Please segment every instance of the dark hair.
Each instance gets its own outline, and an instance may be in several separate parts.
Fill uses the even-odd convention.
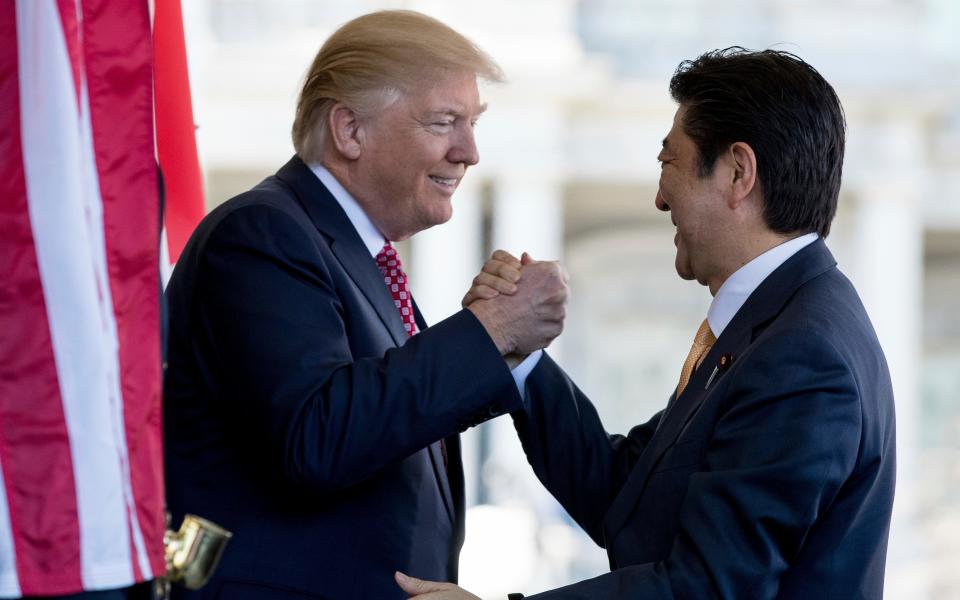
[[[764,219],[771,230],[785,234],[815,232],[826,238],[836,210],[841,180],[845,140],[845,122],[842,108],[834,90],[814,68],[792,53],[774,50],[752,51],[737,46],[705,53],[695,59],[682,62],[670,81],[670,94],[686,109],[682,126],[698,147],[700,177],[710,174],[719,155],[735,142],[744,142],[753,149],[757,158],[757,174],[764,200]]]

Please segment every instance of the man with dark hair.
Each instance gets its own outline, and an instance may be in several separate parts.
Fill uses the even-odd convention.
[[[893,393],[884,356],[861,302],[823,242],[836,209],[844,146],[844,116],[835,92],[811,66],[789,53],[729,48],[680,64],[669,89],[680,105],[658,158],[663,164],[655,206],[670,213],[676,229],[678,275],[708,287],[714,299],[680,373],[679,382],[665,409],[624,435],[607,435],[592,404],[546,355],[527,379],[523,408],[512,416],[535,474],[610,557],[611,573],[533,598],[781,598],[881,598],[894,486],[895,448]],[[411,595],[434,599],[470,597],[452,585],[405,579],[401,583]],[[487,275],[507,277],[524,266],[500,252],[483,267]],[[478,287],[467,294],[466,303],[489,291]]]
[[[764,185],[764,219],[768,228],[782,234],[814,232],[825,238],[835,213],[841,181],[845,123],[841,105],[833,89],[817,71],[792,54],[772,51],[753,53],[735,47],[703,54],[695,60],[682,62],[669,85],[672,98],[685,108],[684,131],[696,145],[698,154],[698,175],[708,177],[722,152],[737,140],[748,144],[756,155],[758,178]]]

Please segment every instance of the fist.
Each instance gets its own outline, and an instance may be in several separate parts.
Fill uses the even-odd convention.
[[[512,295],[517,291],[517,283],[521,279],[522,261],[503,250],[496,250],[485,263],[480,273],[473,279],[471,287],[462,300],[462,307],[466,308],[475,301],[479,299],[491,299],[501,294]]]
[[[558,262],[533,260],[525,253],[520,261],[502,251],[498,251],[487,261],[482,272],[474,280],[474,285],[464,298],[464,303],[479,319],[502,354],[526,354],[546,347],[562,332],[568,295],[567,277]]]

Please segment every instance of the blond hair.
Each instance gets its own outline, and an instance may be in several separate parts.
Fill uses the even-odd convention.
[[[308,72],[298,100],[292,132],[293,143],[297,153],[303,160],[319,160],[322,154],[327,117],[333,104],[341,101],[362,115],[383,105],[448,72],[470,72],[487,81],[498,82],[503,80],[502,71],[494,60],[469,40],[440,21],[417,12],[405,10],[391,10],[371,13],[349,21],[332,34],[321,47]]]

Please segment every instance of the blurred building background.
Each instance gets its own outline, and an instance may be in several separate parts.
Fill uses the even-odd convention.
[[[430,322],[453,313],[484,258],[495,247],[563,260],[571,275],[572,296],[566,331],[550,351],[594,400],[610,432],[625,432],[664,406],[694,333],[711,300],[706,289],[675,277],[672,225],[653,205],[659,172],[655,158],[675,110],[666,88],[677,63],[709,49],[738,45],[791,50],[818,68],[838,91],[848,118],[848,145],[841,205],[828,245],[860,291],[886,351],[894,380],[898,415],[899,482],[888,566],[887,598],[914,600],[960,598],[960,307],[960,3],[953,0],[549,0],[268,0],[193,0],[184,4],[194,99],[209,208],[274,172],[293,152],[289,134],[297,91],[310,61],[327,35],[344,20],[380,8],[409,8],[435,16],[469,36],[502,63],[509,82],[480,90],[491,107],[477,128],[481,159],[455,195],[455,218],[401,246],[418,302]],[[538,485],[525,461],[508,418],[464,434],[469,510],[461,583],[485,598],[511,591],[533,592],[607,571],[606,558]]]

